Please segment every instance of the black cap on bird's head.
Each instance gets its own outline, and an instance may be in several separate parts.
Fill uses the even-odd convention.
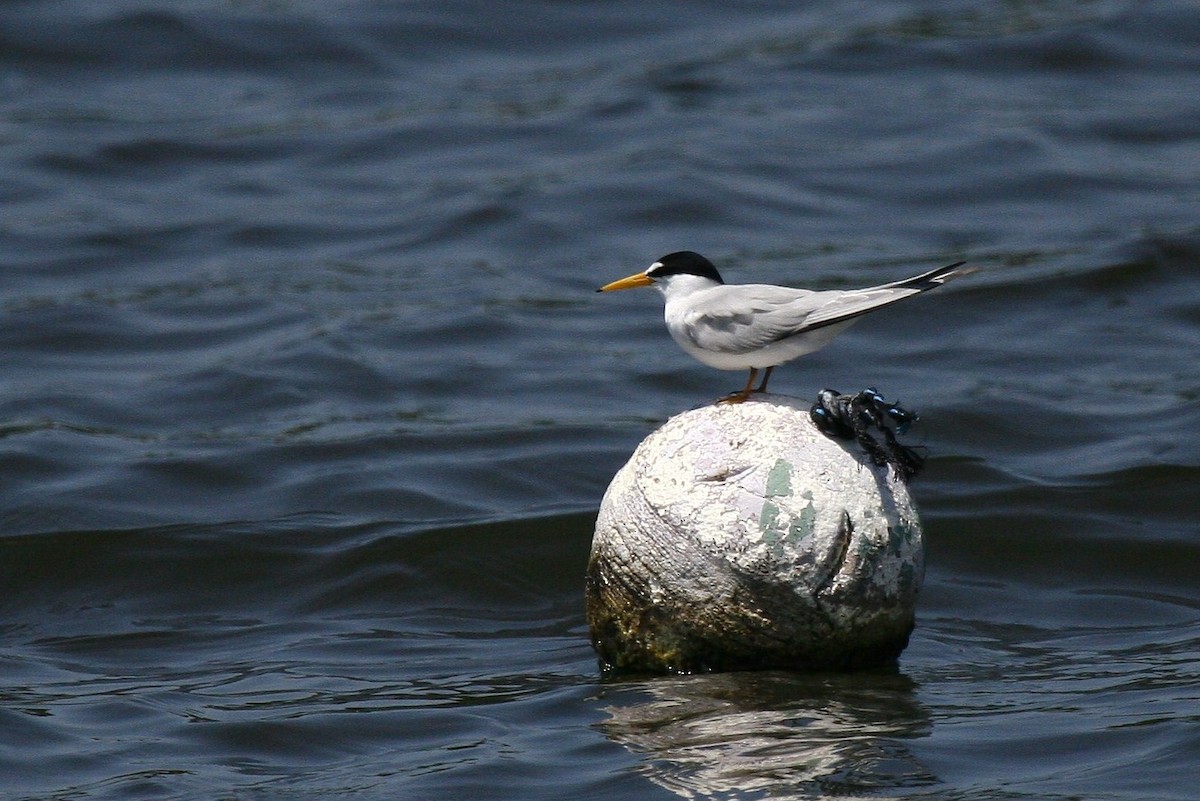
[[[667,255],[659,259],[646,273],[652,279],[660,278],[674,275],[687,274],[694,275],[712,280],[718,283],[724,283],[720,275],[713,264],[705,257],[693,251],[679,251]]]
[[[708,279],[718,284],[724,283],[716,268],[707,258],[693,251],[678,251],[662,257],[646,270],[603,286],[598,291],[610,291],[652,285],[656,280],[678,275],[692,275]]]

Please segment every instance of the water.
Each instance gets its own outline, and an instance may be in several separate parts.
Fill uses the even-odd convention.
[[[1200,507],[1195,433],[1200,427],[1200,14],[1186,4],[1102,2],[915,3],[485,3],[29,2],[0,10],[0,366],[0,796],[7,798],[291,798],[666,799],[671,798],[1192,799],[1200,757]],[[862,323],[827,349],[777,371],[771,388],[799,396],[871,385],[919,410],[930,464],[913,488],[925,521],[929,570],[912,642],[895,671],[601,678],[582,618],[582,576],[599,496],[637,442],[665,418],[736,388],[743,378],[696,365],[667,339],[654,293],[595,296],[592,289],[682,247],[709,254],[730,279],[840,288],[899,278],[964,257],[985,271]]]

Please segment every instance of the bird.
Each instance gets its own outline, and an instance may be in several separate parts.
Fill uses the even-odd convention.
[[[726,284],[712,262],[695,251],[679,251],[663,256],[645,270],[601,286],[596,292],[607,292],[653,285],[665,298],[664,318],[670,335],[684,351],[705,365],[723,370],[750,370],[745,388],[718,399],[718,403],[742,403],[755,393],[764,393],[773,368],[824,347],[865,314],[941,285],[976,269],[960,261],[906,279],[867,288],[847,290],[813,290],[766,284]],[[764,372],[760,386],[753,387],[760,370]]]

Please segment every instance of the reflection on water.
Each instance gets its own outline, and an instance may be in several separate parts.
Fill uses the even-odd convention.
[[[619,686],[632,692],[605,710],[611,717],[600,726],[611,739],[646,758],[642,770],[651,781],[687,799],[725,794],[764,794],[774,798],[801,799],[870,793],[876,798],[888,790],[936,784],[937,779],[912,756],[904,741],[927,735],[931,728],[930,713],[915,699],[916,684],[898,672],[842,674],[735,673],[656,678]]]

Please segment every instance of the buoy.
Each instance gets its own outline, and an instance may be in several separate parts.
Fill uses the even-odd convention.
[[[832,440],[817,429],[808,415],[811,402],[767,393],[740,404],[706,406],[676,415],[647,437],[614,477],[601,503],[587,571],[586,612],[593,643],[605,669],[662,672],[699,672],[744,669],[856,669],[894,663],[906,645],[914,624],[916,598],[924,575],[922,528],[907,486],[890,465],[877,466],[854,440]]]

